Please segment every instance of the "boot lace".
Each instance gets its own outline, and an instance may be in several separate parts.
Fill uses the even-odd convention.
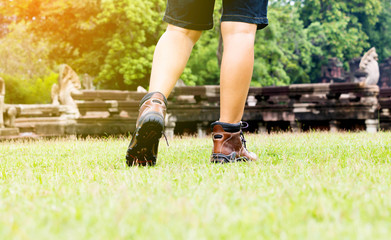
[[[166,141],[167,146],[170,147],[167,136],[166,135],[164,131],[163,130],[162,134],[164,137]]]
[[[247,149],[246,144],[247,140],[246,142],[242,129],[245,129],[249,127],[249,124],[247,122],[243,121],[240,122],[241,127],[240,131],[240,135],[242,143],[243,144],[245,149]]]

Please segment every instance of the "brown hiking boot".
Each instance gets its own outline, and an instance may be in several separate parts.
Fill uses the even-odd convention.
[[[126,162],[128,166],[140,165],[144,166],[148,165],[152,166],[156,164],[156,159],[157,157],[159,140],[162,135],[164,130],[167,101],[164,95],[159,92],[152,92],[154,93],[149,93],[141,100],[139,114],[136,125],[136,129],[133,135],[126,154]]]
[[[256,161],[257,157],[255,153],[249,152],[246,148],[246,142],[242,130],[242,123],[236,124],[230,124],[218,122],[214,122],[212,125],[212,134],[214,146],[211,158],[211,163],[228,163],[240,161]]]

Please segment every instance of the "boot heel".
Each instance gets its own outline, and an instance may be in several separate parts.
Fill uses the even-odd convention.
[[[222,164],[227,163],[231,163],[236,161],[236,154],[234,151],[232,154],[228,155],[216,153],[213,153],[210,160],[213,163],[220,163]]]
[[[215,154],[217,153],[212,154],[211,159],[210,158],[211,163],[222,163],[220,164],[228,163],[232,163],[242,161],[246,162],[249,160],[245,157],[237,157],[237,156],[236,152],[231,153],[233,154],[228,155],[220,154]]]
[[[164,130],[164,122],[166,111],[167,100],[163,94],[158,92],[154,92],[152,93],[148,93],[141,101],[138,120],[137,118],[136,129],[132,136],[132,138],[127,150],[126,157],[126,162],[128,166],[152,166],[156,164],[159,142]]]

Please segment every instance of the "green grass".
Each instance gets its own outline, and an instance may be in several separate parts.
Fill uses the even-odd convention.
[[[364,133],[331,134],[315,132],[304,134],[247,135],[249,149],[256,152],[260,158],[259,162],[221,165],[208,164],[211,151],[211,139],[184,138],[171,140],[169,148],[161,141],[158,165],[152,168],[128,168],[123,162],[128,140],[115,138],[76,140],[68,139],[7,142],[0,142],[0,239],[251,239],[389,239],[391,233],[391,133],[368,134]]]

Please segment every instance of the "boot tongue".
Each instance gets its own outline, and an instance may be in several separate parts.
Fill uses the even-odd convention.
[[[215,122],[211,124],[212,130],[213,132],[213,127],[217,125],[219,125],[223,128],[225,132],[232,132],[230,133],[239,132],[241,129],[241,124],[240,122],[236,124],[233,124],[221,122],[216,121],[218,122]]]

